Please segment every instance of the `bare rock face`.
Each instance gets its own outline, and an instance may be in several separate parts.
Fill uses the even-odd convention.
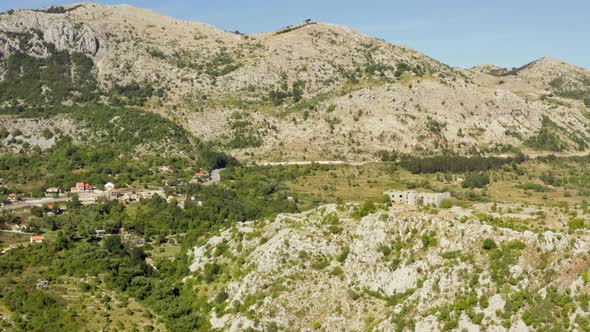
[[[94,55],[98,52],[100,45],[99,41],[92,29],[86,25],[81,25],[77,27],[71,22],[65,19],[63,20],[51,22],[44,34],[44,41],[52,43],[60,50],[71,50],[90,55]]]
[[[77,52],[92,56],[96,55],[100,47],[100,42],[94,30],[87,25],[81,22],[75,22],[71,20],[66,16],[62,14],[50,14],[41,12],[19,11],[12,14],[3,14],[0,18],[0,55],[4,58],[17,51],[23,52],[38,57],[46,57],[49,53],[48,47],[52,45],[58,50],[64,50],[72,52]]]

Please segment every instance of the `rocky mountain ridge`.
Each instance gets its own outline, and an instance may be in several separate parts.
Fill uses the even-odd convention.
[[[0,14],[0,51],[4,59],[0,67],[0,78],[7,75],[10,57],[18,52],[37,58],[49,56],[54,50],[80,54],[92,60],[92,74],[104,96],[94,100],[104,103],[125,103],[164,115],[182,125],[198,138],[212,143],[244,159],[284,160],[308,158],[372,160],[381,150],[405,153],[502,153],[520,150],[584,151],[588,149],[590,133],[585,101],[590,75],[587,70],[548,59],[541,59],[513,72],[493,67],[466,70],[451,68],[416,51],[372,38],[341,26],[308,21],[273,32],[248,35],[220,30],[205,24],[182,21],[130,6],[109,6],[91,3],[81,3],[62,7],[37,11],[22,10]],[[10,108],[23,103],[21,99],[2,100]],[[56,88],[38,87],[41,97]],[[71,89],[68,96],[87,95]],[[77,73],[76,65],[72,65],[71,73]]]

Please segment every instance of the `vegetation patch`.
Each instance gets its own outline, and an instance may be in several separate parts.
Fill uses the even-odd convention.
[[[524,143],[525,146],[538,150],[547,151],[552,151],[556,152],[561,151],[565,149],[565,145],[560,138],[557,133],[559,131],[559,127],[552,121],[548,117],[544,116],[542,123],[542,127],[539,132],[535,135],[527,139]]]

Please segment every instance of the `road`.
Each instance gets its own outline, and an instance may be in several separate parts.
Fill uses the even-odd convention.
[[[28,200],[13,204],[3,206],[1,209],[4,210],[14,210],[22,208],[27,207],[39,206],[40,207],[47,204],[59,202],[65,202],[69,201],[69,198],[44,198],[40,199]]]
[[[366,164],[369,162],[362,162],[340,161],[286,161],[282,162],[259,162],[253,165],[247,165],[250,166],[293,166],[297,165],[302,166],[314,164],[325,165],[340,165],[361,166]],[[211,176],[209,181],[203,183],[203,185],[208,186],[218,184],[221,180],[221,173],[225,168],[215,169],[211,171]]]
[[[36,206],[41,207],[48,204],[60,202],[69,202],[71,198],[69,197],[63,197],[59,198],[46,198],[26,200],[16,203],[8,205],[2,206],[0,210],[15,210],[30,207]],[[94,192],[84,193],[80,193],[78,196],[79,202],[84,205],[95,204],[98,198],[105,197],[109,198],[108,192],[104,191],[97,190]],[[134,191],[138,196],[143,198],[148,196],[152,196],[156,194],[164,198],[164,191],[161,189],[155,189],[153,190],[148,190]],[[220,178],[218,173],[217,178],[220,179]]]
[[[294,166],[296,165],[303,166],[315,164],[324,165],[340,165],[361,166],[366,164],[369,162],[355,162],[351,161],[331,160],[326,160],[322,161],[294,161],[272,162],[258,162],[254,165],[263,166]]]

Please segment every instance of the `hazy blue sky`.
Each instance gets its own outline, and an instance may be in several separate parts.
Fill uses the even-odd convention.
[[[295,1],[279,0],[205,0],[104,0],[99,3],[124,3],[151,9],[164,14],[187,20],[206,22],[225,30],[237,30],[248,33],[274,30],[308,18],[320,21],[343,24],[372,36],[382,38],[393,43],[406,45],[453,66],[468,67],[483,63],[490,63],[508,67],[519,66],[543,56],[549,56],[590,69],[590,1],[586,0],[488,0],[426,0],[422,1],[370,0],[357,1],[345,0],[299,0]],[[0,0],[0,11],[16,8],[33,8],[70,3],[72,1],[46,0]]]

